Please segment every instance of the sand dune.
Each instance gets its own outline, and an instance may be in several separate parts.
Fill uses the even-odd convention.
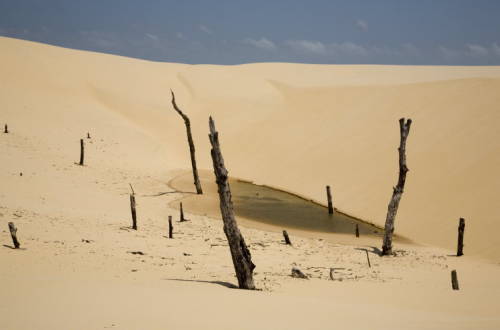
[[[0,217],[2,224],[0,328],[48,328],[190,328],[382,328],[385,315],[394,315],[393,325],[402,328],[444,328],[499,327],[500,321],[495,306],[499,306],[499,245],[495,235],[500,229],[497,201],[500,194],[500,132],[496,126],[500,119],[500,67],[329,66],[268,63],[233,66],[189,65],[151,62],[60,48],[1,37],[0,48],[0,124],[8,123],[10,133],[0,135]],[[338,244],[305,234],[291,237],[298,243],[290,248],[282,245],[280,235],[251,228],[242,229],[257,265],[256,285],[264,292],[243,292],[225,288],[236,282],[219,220],[189,213],[190,223],[175,226],[176,240],[165,239],[168,215],[179,216],[168,204],[187,195],[174,191],[166,183],[191,169],[183,121],[170,105],[170,87],[176,94],[177,104],[191,119],[199,167],[211,171],[208,118],[212,116],[220,133],[222,151],[231,176],[282,189],[325,204],[325,185],[331,185],[335,206],[342,211],[382,226],[398,172],[399,117],[414,120],[407,144],[407,161],[410,171],[396,220],[396,232],[419,244],[394,246],[400,255],[382,259],[375,254],[382,242],[344,237]],[[128,200],[131,182],[138,195],[139,231],[131,232]],[[466,218],[465,257],[453,258],[459,217]],[[12,250],[6,223],[15,221],[24,251]],[[295,263],[308,272],[312,280],[302,282],[287,275]],[[458,269],[462,289],[457,293],[450,290],[450,269]],[[345,281],[329,281],[329,267],[345,268]],[[86,139],[86,166],[78,166],[80,138]],[[367,268],[365,250],[370,251],[375,265]],[[244,325],[247,309],[254,313]],[[146,252],[145,256],[132,255],[133,250]]]

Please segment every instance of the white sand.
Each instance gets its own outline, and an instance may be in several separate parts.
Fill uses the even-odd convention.
[[[0,37],[0,124],[8,123],[10,134],[0,133],[0,217],[2,221],[0,255],[0,329],[133,329],[137,328],[278,329],[334,329],[387,328],[388,318],[393,328],[425,328],[460,329],[500,327],[500,254],[497,233],[500,229],[497,197],[500,193],[499,110],[500,67],[335,66],[284,64],[255,64],[230,67],[157,63],[71,50]],[[343,236],[338,239],[290,232],[294,246],[284,246],[280,234],[241,227],[256,266],[257,293],[226,288],[237,283],[220,221],[187,212],[190,223],[174,224],[175,239],[168,240],[168,215],[179,216],[168,204],[188,194],[173,191],[166,183],[191,169],[184,124],[170,104],[169,88],[174,90],[179,107],[191,118],[199,168],[211,170],[208,117],[213,116],[219,132],[223,154],[231,176],[287,190],[325,204],[325,185],[331,185],[336,208],[382,226],[398,172],[399,117],[413,119],[407,146],[408,177],[396,221],[396,231],[419,244],[395,244],[398,256],[382,258],[372,253],[382,242]],[[129,181],[137,193],[139,231],[130,230]],[[466,218],[465,257],[454,258],[459,217]],[[14,221],[23,250],[13,250],[7,223]],[[295,265],[311,276],[309,281],[294,279],[288,275]],[[451,291],[450,270],[458,271],[461,291]],[[85,166],[79,166],[79,139],[86,138]],[[329,281],[329,267],[344,268],[337,273],[345,280]],[[365,250],[371,251],[372,268],[367,267]],[[142,251],[145,255],[132,255],[131,251]]]

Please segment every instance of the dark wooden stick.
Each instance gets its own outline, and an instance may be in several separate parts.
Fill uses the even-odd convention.
[[[8,224],[11,235],[15,247],[17,250],[20,246],[20,244],[17,238],[17,229],[14,225],[13,222],[9,222]]]
[[[334,268],[330,268],[330,277],[332,281],[334,281],[333,272],[334,272]]]
[[[87,138],[90,139],[90,135],[88,131]]]
[[[382,255],[392,255],[392,241],[393,233],[395,228],[394,224],[399,205],[404,189],[406,178],[406,174],[409,170],[406,164],[406,141],[409,133],[412,120],[409,118],[405,125],[405,119],[401,118],[399,121],[400,125],[400,135],[401,137],[399,151],[399,176],[397,186],[393,190],[393,194],[388,207],[388,211],[386,219],[384,236],[382,250]]]
[[[129,183],[130,186],[132,191],[132,195],[136,196],[135,195],[135,192],[131,184]]]
[[[132,214],[133,223],[133,227],[131,227],[135,230],[137,230],[137,225],[136,210],[136,206],[135,197],[134,195],[130,195],[131,212]]]
[[[327,191],[327,195],[328,205],[329,214],[333,214],[333,210],[332,199],[331,193],[330,186],[326,186]]]
[[[6,123],[5,125],[5,129],[4,133],[8,133],[8,127]]]
[[[211,152],[218,191],[220,199],[220,207],[224,225],[224,229],[230,248],[233,263],[240,288],[254,290],[253,271],[255,267],[251,259],[251,254],[247,246],[243,237],[240,232],[235,219],[233,205],[231,198],[231,193],[228,178],[228,172],[225,167],[220,147],[218,133],[215,129],[214,122],[210,116],[209,123],[210,132],[209,137],[212,147]]]
[[[81,146],[81,150],[80,161],[79,165],[84,165],[84,141],[82,138],[80,141]]]
[[[366,254],[369,267],[371,268],[371,265],[368,252],[369,251],[365,250]]]
[[[288,235],[286,231],[287,230],[283,230],[283,235],[287,246],[288,245],[292,245]]]
[[[451,274],[452,280],[452,286],[453,290],[459,290],[459,285],[458,281],[457,274],[456,270],[452,270]]]
[[[457,256],[462,256],[463,254],[463,248],[464,244],[463,244],[465,225],[465,220],[462,218],[460,218],[458,230],[458,239]]]
[[[193,170],[194,181],[195,187],[196,185],[197,194],[203,194],[201,185],[200,180],[198,174],[195,156],[195,148],[191,132],[190,121],[188,117],[178,108],[175,101],[175,97],[173,92],[171,89],[172,99],[172,104],[174,108],[184,120],[186,127],[189,146],[190,150],[192,166]]]
[[[359,228],[358,224],[356,224],[356,228],[355,233],[356,233],[356,237],[359,237]]]
[[[172,216],[169,216],[169,238],[173,238],[173,229],[172,220]]]
[[[186,221],[186,219],[184,217],[182,202],[180,204],[180,222]]]

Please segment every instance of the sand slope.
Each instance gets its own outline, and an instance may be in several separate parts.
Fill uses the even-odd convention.
[[[157,63],[71,50],[0,37],[0,124],[8,123],[10,133],[0,135],[0,217],[2,221],[0,327],[12,329],[40,328],[53,329],[120,328],[336,328],[382,328],[385,315],[394,315],[394,326],[401,328],[445,328],[498,327],[500,323],[496,309],[500,298],[498,242],[495,235],[499,229],[497,199],[500,192],[499,111],[500,67],[331,66],[284,64],[253,64],[230,67]],[[182,120],[170,105],[169,88],[175,91],[178,104],[191,119],[199,167],[211,170],[208,117],[213,115],[230,175],[287,190],[324,203],[325,185],[331,185],[336,208],[382,226],[398,171],[399,117],[414,120],[407,145],[408,178],[396,222],[396,232],[428,246],[396,246],[399,256],[384,259],[375,255],[382,242],[352,239],[351,245],[340,245],[315,238],[291,237],[297,243],[292,247],[283,246],[280,235],[247,228],[242,229],[257,266],[256,282],[262,293],[226,289],[236,282],[219,221],[187,213],[192,222],[175,226],[176,239],[166,240],[168,214],[179,216],[168,204],[186,194],[175,192],[165,183],[190,170],[189,154]],[[130,232],[129,181],[138,194],[139,232]],[[465,258],[453,258],[459,217],[466,218]],[[12,250],[6,223],[15,221],[24,251]],[[288,277],[294,264],[309,273],[313,279],[304,282]],[[462,290],[456,293],[450,290],[450,269],[457,269]],[[86,138],[86,167],[78,166],[80,138]],[[329,267],[343,268],[343,281],[329,281]],[[248,309],[255,313],[247,323],[240,323]],[[373,268],[367,267],[365,249],[371,253]],[[143,251],[145,256],[131,255],[132,251]],[[28,310],[32,318],[22,317]]]

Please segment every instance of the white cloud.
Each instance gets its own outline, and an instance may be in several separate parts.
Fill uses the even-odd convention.
[[[203,25],[202,24],[199,28],[199,30],[208,34],[213,34],[213,31],[207,27]]]
[[[410,43],[407,43],[403,45],[404,49],[405,52],[415,57],[419,58],[423,58],[424,56],[422,52],[416,47]]]
[[[365,21],[359,20],[358,20],[356,24],[357,24],[357,26],[362,28],[367,31],[368,29],[368,25]]]
[[[286,45],[287,44],[297,51],[302,52],[310,53],[314,54],[323,55],[327,54],[327,50],[325,46],[325,45],[320,42],[316,41],[317,42],[306,40],[291,40],[286,42]]]
[[[110,33],[107,33],[95,31],[80,31],[80,34],[83,36],[84,40],[90,44],[106,49],[114,48],[118,48],[122,46],[122,43],[119,37]]]
[[[500,57],[500,46],[499,48],[498,44],[494,43],[492,45],[492,50],[494,54],[498,57]]]
[[[332,44],[332,49],[335,54],[343,53],[344,54],[355,56],[365,56],[369,55],[369,52],[363,47],[359,45],[357,45],[351,42],[345,42],[341,44]]]
[[[146,34],[147,37],[155,46],[160,47],[160,41],[158,36],[150,34]]]
[[[438,48],[438,51],[441,56],[442,57],[446,60],[455,62],[461,59],[462,55],[461,52],[453,49],[448,48],[444,46],[440,45]]]
[[[254,46],[254,47],[266,50],[272,52],[276,51],[276,47],[274,43],[269,40],[265,38],[261,38],[260,40],[249,39],[245,39],[243,42],[246,44]]]
[[[476,57],[485,57],[489,56],[489,53],[487,49],[479,45],[470,45],[469,43],[468,47],[470,51],[470,55]]]
[[[51,29],[45,26],[41,26],[42,31],[46,32],[47,33],[51,32]]]
[[[175,37],[176,35],[176,38],[183,40],[186,40],[185,36],[181,33],[176,33]]]

